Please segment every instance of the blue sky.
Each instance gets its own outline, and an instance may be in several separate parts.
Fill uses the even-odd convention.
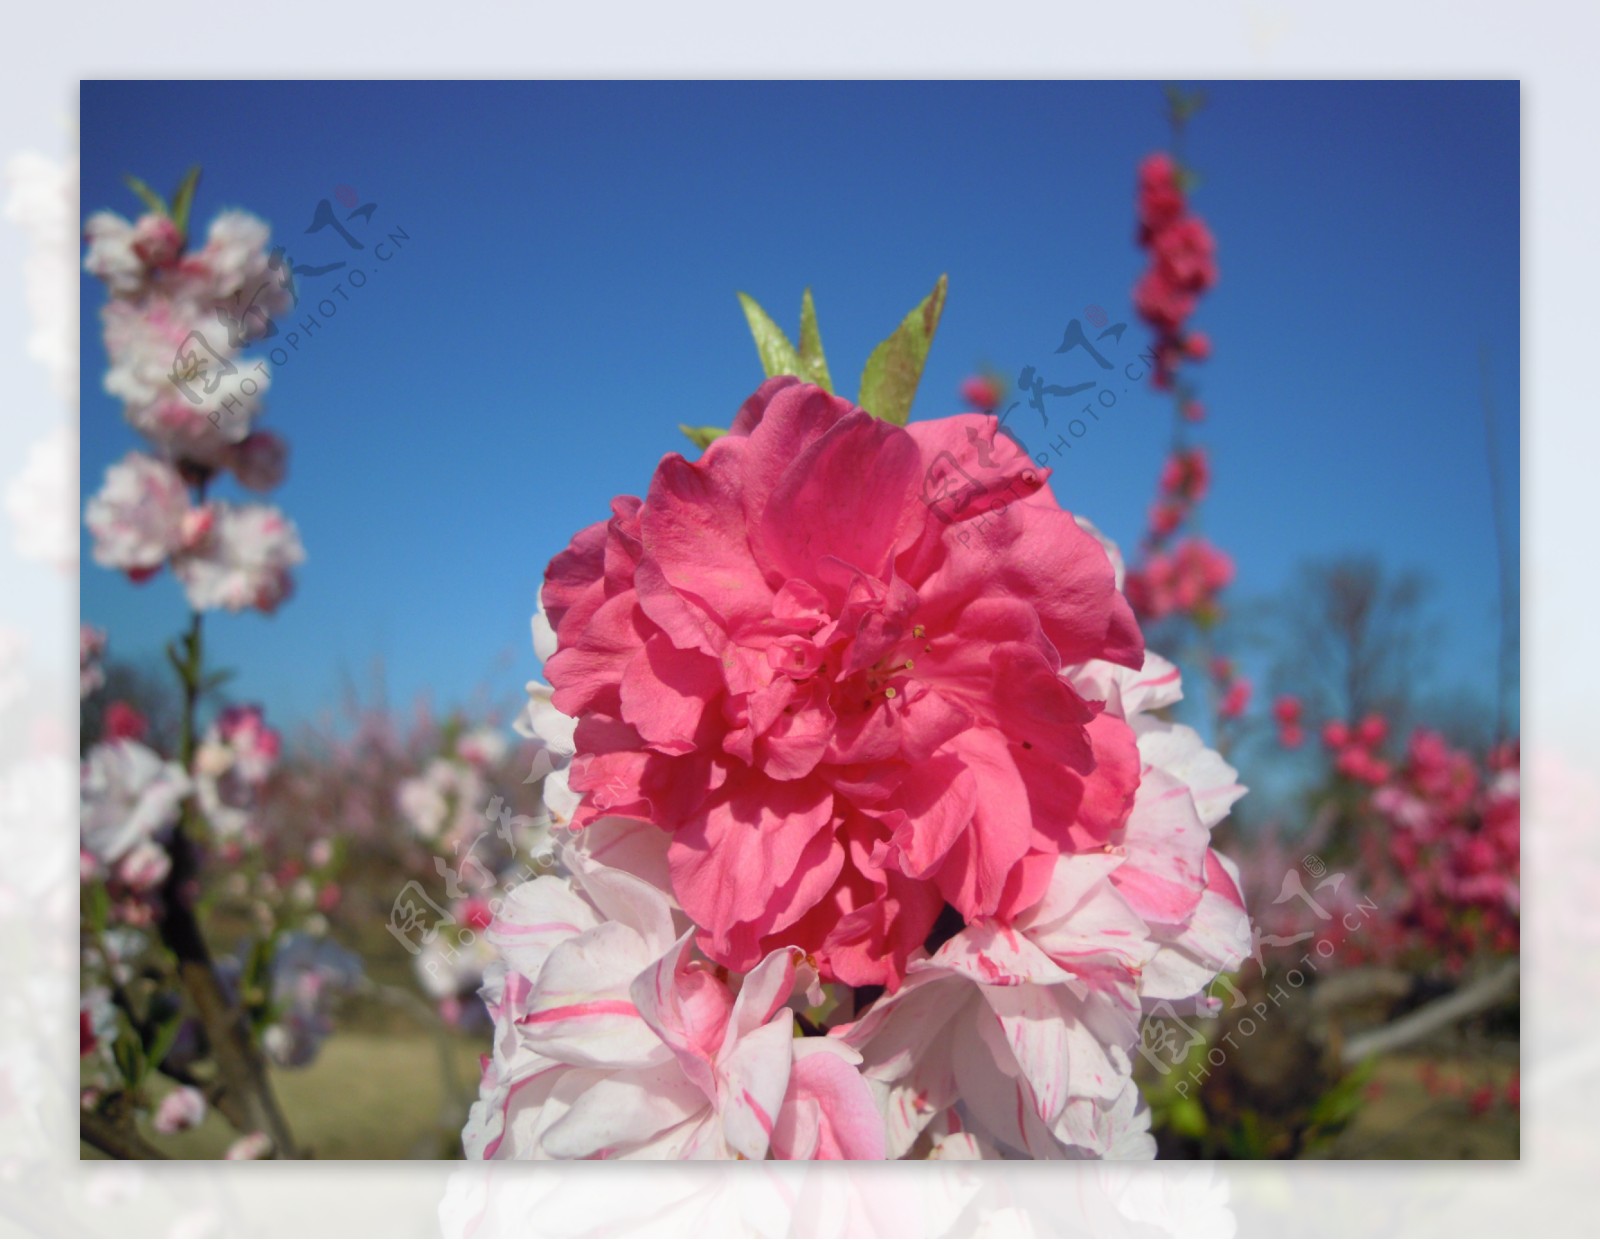
[[[1159,83],[101,83],[82,86],[82,207],[135,213],[124,172],[168,190],[192,162],[204,165],[196,224],[228,205],[256,211],[300,264],[352,257],[329,231],[306,235],[316,204],[346,186],[377,207],[363,238],[405,233],[329,318],[315,310],[339,276],[305,280],[296,317],[322,320],[275,375],[265,421],[292,443],[290,479],[275,497],[299,525],[308,553],[295,596],[274,618],[220,616],[207,630],[213,658],[239,670],[231,690],[285,723],[315,717],[382,658],[392,702],[464,703],[482,688],[511,700],[537,668],[527,629],[544,564],[617,493],[642,493],[660,456],[685,447],[677,423],[724,425],[762,376],[734,295],[746,290],[792,332],[803,287],[812,286],[835,383],[850,396],[868,352],[945,271],[951,293],[913,416],[955,413],[959,379],[984,362],[1011,376],[1033,364],[1053,383],[1081,382],[1074,360],[1053,354],[1067,322],[1093,304],[1130,323],[1121,351],[1132,358],[1147,339],[1129,304],[1142,259],[1132,240],[1134,167],[1167,138]],[[1211,84],[1185,153],[1205,178],[1192,201],[1218,238],[1221,281],[1194,319],[1213,339],[1215,358],[1199,369],[1215,483],[1204,531],[1237,558],[1239,598],[1276,592],[1304,557],[1366,550],[1434,580],[1440,681],[1491,692],[1497,593],[1477,350],[1490,345],[1500,431],[1496,449],[1515,488],[1519,462],[1519,87],[1513,83],[1254,83]],[[1058,496],[1125,544],[1137,540],[1170,432],[1166,402],[1137,386],[1076,445],[1054,480]],[[138,587],[93,566],[85,544],[81,613],[110,630],[115,655],[150,662],[185,620],[181,593],[167,576]],[[100,284],[83,278],[83,494],[137,440],[101,387]]]

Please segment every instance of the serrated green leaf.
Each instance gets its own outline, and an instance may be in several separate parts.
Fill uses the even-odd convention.
[[[727,433],[725,429],[711,426],[693,427],[686,424],[680,424],[679,429],[697,446],[703,450],[709,446],[711,442],[721,437]]]
[[[189,169],[184,178],[173,194],[171,214],[174,223],[181,234],[187,236],[189,218],[201,170],[198,164]]]
[[[765,374],[769,378],[778,375],[802,375],[802,367],[799,354],[784,332],[754,299],[740,291],[737,295],[755,341]]]
[[[803,372],[800,377],[820,386],[831,394],[833,390],[831,376],[828,369],[821,340],[811,291],[809,287],[803,292],[800,326],[799,358]]]
[[[891,336],[877,346],[869,357],[863,373],[858,404],[874,416],[898,425],[906,424],[932,341],[941,316],[947,290],[947,275],[941,275],[932,293],[910,312]]]
[[[167,205],[163,199],[151,187],[138,177],[128,174],[124,178],[127,185],[140,199],[149,210],[161,215],[170,215]]]

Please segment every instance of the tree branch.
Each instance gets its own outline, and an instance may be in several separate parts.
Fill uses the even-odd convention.
[[[1509,961],[1496,971],[1457,991],[1425,1005],[1389,1025],[1352,1038],[1344,1047],[1341,1060],[1347,1065],[1353,1065],[1375,1055],[1388,1053],[1423,1039],[1468,1017],[1492,1007],[1517,989],[1520,972],[1519,962]]]
[[[167,1156],[145,1141],[129,1126],[118,1125],[100,1114],[84,1110],[80,1114],[80,1138],[113,1159],[130,1160],[165,1160]]]

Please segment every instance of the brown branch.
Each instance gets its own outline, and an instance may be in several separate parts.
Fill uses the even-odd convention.
[[[197,867],[194,847],[181,824],[175,831],[171,849],[173,862],[164,893],[164,910],[160,925],[161,937],[178,961],[179,978],[195,1008],[215,1059],[229,1105],[218,1107],[234,1125],[244,1131],[259,1130],[269,1135],[280,1158],[295,1158],[293,1140],[272,1089],[263,1060],[251,1034],[242,1008],[235,1007],[221,989],[210,953],[187,897]]]
[[[83,1110],[80,1114],[80,1138],[113,1159],[130,1160],[165,1160],[167,1156],[148,1143],[129,1125],[119,1125],[95,1112]]]
[[[1509,961],[1496,971],[1457,991],[1425,1005],[1391,1024],[1353,1038],[1343,1047],[1342,1060],[1347,1065],[1354,1065],[1374,1055],[1389,1053],[1423,1039],[1462,1020],[1492,1007],[1517,989],[1520,973],[1519,962]]]
[[[279,1158],[297,1158],[292,1136],[275,1098],[264,1061],[241,1007],[233,1004],[220,986],[211,955],[192,906],[198,883],[198,855],[193,835],[202,822],[194,793],[187,797],[170,845],[171,867],[163,886],[163,911],[159,926],[161,938],[177,960],[179,978],[195,1008],[216,1061],[228,1105],[218,1108],[241,1131],[260,1130],[270,1137]],[[179,757],[185,769],[193,773],[198,742],[196,714],[203,687],[203,633],[201,613],[193,611],[180,658],[174,652],[173,661],[183,687],[183,709]],[[204,500],[204,479],[197,484],[197,499]]]

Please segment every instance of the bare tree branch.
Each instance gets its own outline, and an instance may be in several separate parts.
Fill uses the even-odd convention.
[[[1464,1019],[1494,1006],[1517,989],[1520,972],[1518,961],[1509,961],[1494,972],[1451,994],[1429,1003],[1387,1026],[1353,1038],[1343,1047],[1342,1060],[1347,1065],[1354,1065],[1371,1056],[1388,1053],[1421,1040]]]

